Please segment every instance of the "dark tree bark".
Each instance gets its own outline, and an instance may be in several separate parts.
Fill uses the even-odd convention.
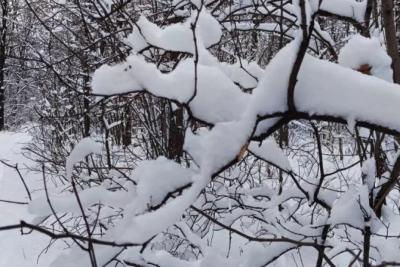
[[[394,4],[393,0],[382,0],[382,14],[386,41],[387,51],[392,60],[393,77],[394,83],[400,83],[400,57],[398,49],[396,34],[396,29],[394,15]]]
[[[5,124],[5,104],[4,106],[5,100],[5,69],[6,57],[7,35],[7,24],[8,8],[9,8],[7,0],[1,0],[1,13],[0,44],[0,131],[4,130]]]

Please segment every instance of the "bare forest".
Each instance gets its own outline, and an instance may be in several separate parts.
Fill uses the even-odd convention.
[[[0,267],[130,267],[259,267],[263,266],[292,267],[369,267],[400,266],[400,0],[0,0]]]

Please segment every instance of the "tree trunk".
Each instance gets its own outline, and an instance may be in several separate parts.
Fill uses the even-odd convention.
[[[1,17],[2,25],[1,23],[0,33],[1,37],[0,38],[0,131],[4,130],[5,124],[5,105],[4,107],[5,101],[5,74],[6,52],[6,45],[7,27],[8,6],[8,2],[7,0],[3,0],[1,3]]]
[[[393,0],[382,0],[382,9],[383,21],[385,32],[387,51],[392,60],[393,78],[394,83],[400,83],[400,59],[396,35],[396,31],[394,15],[394,4]]]

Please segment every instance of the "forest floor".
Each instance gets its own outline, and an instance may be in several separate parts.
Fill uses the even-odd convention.
[[[54,244],[46,254],[46,249],[51,239],[38,233],[33,233],[21,236],[21,230],[13,230],[0,232],[0,249],[1,247],[0,267],[12,266],[17,267],[26,267],[39,266],[44,267],[49,266],[50,263],[59,252],[62,247],[62,243]],[[0,132],[0,159],[12,165],[18,164],[21,173],[32,192],[32,197],[35,198],[35,194],[40,194],[38,188],[42,188],[42,181],[40,175],[28,171],[27,167],[34,163],[22,155],[23,147],[30,142],[31,138],[28,134],[24,133]],[[27,202],[29,199],[19,176],[15,169],[6,166],[0,162],[0,200],[6,200],[22,202]],[[21,205],[12,204],[0,201],[0,227],[11,224],[17,224],[21,219],[31,221],[34,217],[27,211],[27,205],[19,204]],[[25,228],[24,232],[29,232]]]

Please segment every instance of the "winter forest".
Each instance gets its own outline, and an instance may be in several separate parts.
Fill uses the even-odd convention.
[[[223,267],[400,266],[400,0],[0,0],[0,267]]]

